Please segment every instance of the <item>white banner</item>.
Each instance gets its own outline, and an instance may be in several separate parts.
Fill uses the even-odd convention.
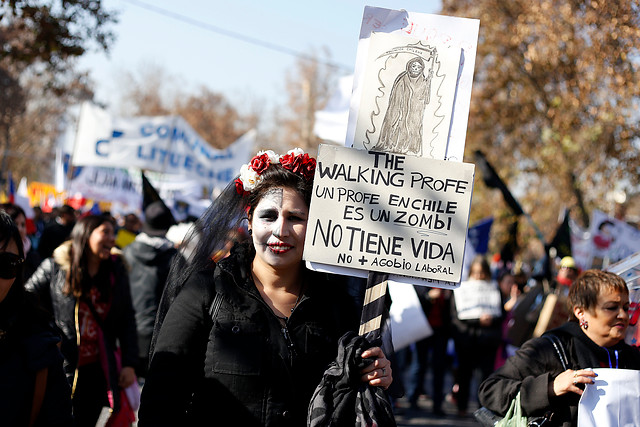
[[[77,169],[73,177],[68,183],[67,194],[71,197],[80,194],[83,198],[99,201],[117,202],[128,207],[133,211],[141,209],[142,203],[141,180],[139,171],[137,176],[133,176],[125,169],[94,167],[82,167]]]
[[[89,103],[84,103],[81,110],[72,162],[74,166],[96,166],[126,168],[132,167],[174,175],[185,175],[196,179],[211,188],[221,188],[234,178],[240,167],[250,159],[255,139],[255,131],[250,131],[227,148],[223,150],[214,149],[196,133],[181,116],[164,116],[127,118],[113,117],[106,111]]]
[[[640,371],[624,369],[599,369],[593,369],[597,376],[594,384],[587,384],[579,402],[578,411],[578,427],[632,427],[637,426],[640,419],[640,406],[638,402],[638,396],[640,396]]]
[[[454,289],[454,294],[456,309],[458,314],[458,318],[462,320],[479,319],[482,314],[488,314],[494,317],[500,317],[502,313],[501,310],[501,299],[500,292],[496,283],[492,281],[474,280],[461,282],[460,287]]]

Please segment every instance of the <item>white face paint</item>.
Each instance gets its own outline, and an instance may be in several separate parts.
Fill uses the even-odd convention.
[[[253,242],[256,250],[256,256],[254,260],[254,266],[259,265],[276,269],[298,267],[302,259],[309,209],[305,202],[297,192],[290,188],[275,188],[264,195],[257,205],[253,213],[250,224]]]

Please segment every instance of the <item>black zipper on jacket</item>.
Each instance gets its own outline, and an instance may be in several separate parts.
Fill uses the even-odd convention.
[[[295,346],[291,338],[290,333],[287,326],[288,320],[288,318],[281,329],[281,331],[287,345],[289,352],[290,361],[290,365],[293,366],[294,359],[297,357]]]

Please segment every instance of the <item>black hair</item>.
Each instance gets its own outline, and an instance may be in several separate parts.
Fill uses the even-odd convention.
[[[174,257],[160,303],[158,308],[151,345],[150,354],[153,354],[158,332],[171,304],[188,278],[194,273],[214,266],[213,257],[220,250],[224,248],[228,240],[238,236],[237,229],[244,229],[256,206],[263,196],[271,189],[281,187],[294,189],[309,206],[311,198],[313,185],[313,179],[306,179],[301,175],[283,167],[279,164],[272,163],[261,174],[261,180],[249,194],[241,194],[237,191],[235,179],[231,181],[194,224],[181,245],[179,256]],[[251,245],[250,254],[255,249]]]
[[[93,231],[105,223],[110,223],[115,228],[115,222],[111,216],[103,214],[101,215],[90,215],[83,217],[77,221],[71,232],[71,249],[70,251],[71,261],[63,290],[67,295],[72,295],[76,297],[86,296],[89,290],[83,287],[89,286],[83,279],[87,273],[89,244],[89,238]]]
[[[17,247],[19,256],[24,258],[24,252],[21,235],[16,225],[8,213],[1,209],[0,210],[0,250],[4,251],[12,241]],[[17,267],[17,273],[13,283],[7,295],[3,301],[5,306],[11,306],[18,300],[23,298],[25,290],[24,291],[23,274],[24,262]]]
[[[17,217],[21,215],[25,217],[26,220],[26,214],[22,207],[18,205],[11,203],[3,203],[1,204],[0,205],[0,209],[3,210],[8,213],[13,221],[15,221]]]

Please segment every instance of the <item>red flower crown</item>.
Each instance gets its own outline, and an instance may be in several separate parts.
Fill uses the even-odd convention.
[[[299,148],[288,151],[286,155],[279,155],[271,150],[263,151],[258,152],[251,160],[248,164],[244,164],[240,169],[240,175],[235,181],[236,190],[239,194],[244,196],[250,193],[262,179],[263,172],[272,164],[280,164],[282,167],[302,176],[307,181],[312,180],[314,176],[316,165],[316,160]]]

